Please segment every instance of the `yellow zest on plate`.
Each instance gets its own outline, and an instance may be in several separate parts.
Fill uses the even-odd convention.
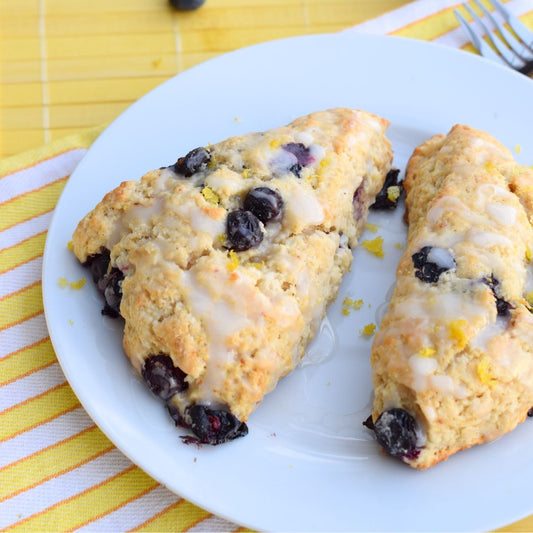
[[[373,335],[376,329],[376,325],[372,323],[365,325],[359,332],[360,334],[365,336],[369,336]]]
[[[375,224],[368,222],[365,225],[365,226],[370,232],[374,233],[378,230],[379,226]]]
[[[72,281],[69,283],[67,279],[63,277],[59,277],[58,280],[58,284],[61,288],[65,288],[69,287],[75,290],[79,290],[85,286],[86,282],[85,276],[76,281]]]
[[[85,277],[83,277],[79,279],[80,280],[70,282],[70,287],[75,290],[79,290],[85,286],[86,281]]]
[[[383,244],[383,237],[379,236],[372,240],[365,240],[361,241],[360,245],[366,249],[366,250],[380,258],[384,257]]]
[[[356,300],[354,300],[348,297],[347,297],[343,300],[342,305],[342,313],[345,315],[349,315],[352,309],[353,310],[358,310],[362,307],[363,303],[364,303],[362,299]]]

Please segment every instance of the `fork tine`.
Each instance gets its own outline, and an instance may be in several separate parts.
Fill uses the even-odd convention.
[[[513,68],[520,68],[529,61],[533,60],[533,55],[527,49],[522,42],[518,41],[503,25],[498,22],[479,0],[475,0],[476,5],[482,10],[485,16],[489,19],[501,36],[501,40],[494,32],[488,32],[487,34],[491,42],[498,51]],[[519,59],[519,65],[517,62]],[[486,25],[485,30],[487,31]]]
[[[462,27],[469,37],[471,41],[474,46],[483,57],[508,66],[508,64],[481,38],[474,32],[461,14],[454,8],[454,13],[460,23]],[[463,6],[467,7],[466,5]]]
[[[529,50],[533,52],[533,32],[531,31],[514,15],[498,0],[490,0],[491,2],[504,18],[509,25],[516,34],[523,42]]]
[[[506,45],[496,36],[493,33],[487,26],[483,20],[465,3],[464,6],[470,14],[475,21],[482,27],[484,32],[492,44],[500,54],[503,59],[507,65],[513,68],[517,67],[517,68],[523,64],[517,66],[513,62],[514,59],[516,63],[516,58]],[[480,3],[476,0],[476,3],[479,7]]]

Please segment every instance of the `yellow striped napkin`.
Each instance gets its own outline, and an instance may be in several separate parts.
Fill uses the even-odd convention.
[[[41,292],[41,262],[46,233],[56,202],[68,178],[102,128],[95,128],[47,145],[42,148],[0,161],[0,530],[39,531],[115,531],[138,530],[165,531],[237,531],[239,526],[214,516],[171,493],[148,476],[122,455],[91,421],[68,386],[56,360],[45,325]],[[397,10],[348,30],[413,37],[465,48],[466,41],[459,28],[451,10],[459,4],[453,0],[417,0]],[[524,21],[533,27],[533,6],[530,0],[511,0],[506,4]],[[533,531],[533,516],[504,530],[510,531]]]

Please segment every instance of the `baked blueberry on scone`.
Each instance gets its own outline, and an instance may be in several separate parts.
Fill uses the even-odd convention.
[[[104,314],[123,317],[125,322],[123,342],[125,352],[150,389],[165,402],[175,423],[193,432],[187,441],[216,444],[244,435],[248,416],[280,379],[297,365],[348,269],[370,205],[382,187],[392,159],[391,145],[385,136],[387,121],[362,110],[330,109],[299,118],[287,126],[233,138],[191,151],[171,166],[149,172],[138,181],[127,181],[111,192],[78,224],[73,237],[74,254],[88,268],[105,300]]]
[[[390,454],[419,469],[428,468],[458,451],[497,438],[510,431],[525,419],[533,403],[533,318],[528,296],[533,289],[531,260],[533,248],[533,171],[517,164],[508,150],[487,133],[457,124],[446,136],[438,135],[416,148],[408,164],[405,181],[408,234],[406,250],[397,267],[397,282],[390,304],[374,340],[371,357],[375,397],[371,422],[378,442]]]

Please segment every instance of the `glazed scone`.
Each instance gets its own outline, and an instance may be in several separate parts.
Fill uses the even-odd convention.
[[[425,469],[468,447],[495,439],[510,431],[526,418],[528,410],[533,406],[533,318],[527,296],[533,289],[531,259],[533,247],[533,171],[518,165],[505,147],[488,134],[457,124],[446,136],[438,135],[416,148],[408,164],[405,181],[408,234],[406,250],[397,268],[397,281],[392,298],[373,343],[371,357],[375,396],[372,418],[377,440],[385,450],[416,468]]]
[[[140,181],[127,181],[111,192],[79,224],[73,235],[73,250],[79,261],[91,268],[95,280],[106,299],[104,314],[121,315],[125,322],[123,344],[128,357],[154,393],[164,400],[176,424],[190,429],[198,442],[215,444],[246,434],[246,419],[263,398],[300,361],[352,261],[352,251],[363,228],[368,208],[381,188],[392,161],[391,146],[385,135],[387,121],[362,110],[330,109],[299,118],[287,126],[232,138],[206,148],[196,148],[171,166],[147,173]]]

